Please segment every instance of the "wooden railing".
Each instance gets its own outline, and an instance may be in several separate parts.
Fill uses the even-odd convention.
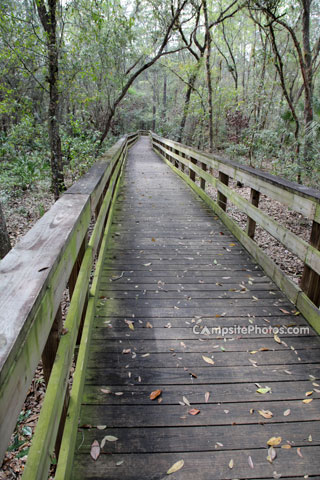
[[[69,401],[69,377],[77,341],[81,335],[86,312],[92,308],[91,301],[97,287],[96,279],[89,290],[90,277],[96,256],[99,252],[98,264],[105,247],[111,220],[113,201],[116,195],[128,149],[138,138],[139,132],[122,138],[77,182],[69,189],[18,243],[0,263],[1,286],[0,299],[0,455],[2,460],[36,369],[42,357],[47,389],[24,476],[33,480],[46,478],[53,453],[58,453],[66,409]],[[64,292],[69,287],[70,304],[64,325],[62,325],[61,303]],[[94,227],[89,239],[89,228]]]
[[[320,260],[320,192],[288,181],[256,169],[225,160],[213,154],[208,154],[162,137],[150,132],[153,148],[168,164],[176,173],[182,177],[199,196],[207,203],[262,267],[265,271],[283,291],[319,334],[320,332]],[[292,281],[270,258],[254,241],[256,223],[305,263],[301,283],[301,288]],[[275,220],[265,212],[259,209],[259,194],[263,194],[281,203],[312,221],[312,228],[310,244],[303,240]],[[226,207],[228,200],[247,216],[247,228],[244,232],[238,225],[226,212]],[[233,189],[228,186],[230,178],[251,188],[250,201],[246,200]],[[213,200],[205,191],[206,182],[212,185],[217,190],[217,201]],[[216,176],[210,175],[209,171],[216,171]],[[186,166],[189,170],[187,175],[185,170]],[[199,186],[195,183],[199,178]]]

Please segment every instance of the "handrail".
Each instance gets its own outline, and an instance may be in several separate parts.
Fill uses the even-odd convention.
[[[102,241],[104,228],[109,212],[115,190],[128,149],[140,137],[139,132],[122,137],[78,182],[73,185],[29,231],[5,257],[0,263],[1,286],[0,299],[0,456],[2,460],[7,447],[18,416],[40,359],[42,358],[46,380],[50,378],[45,398],[50,402],[50,387],[61,399],[56,398],[53,422],[50,432],[45,434],[48,450],[44,454],[43,472],[47,469],[48,454],[55,442],[64,400],[75,343],[81,332],[81,317],[85,317],[91,268]],[[71,301],[64,329],[62,331],[61,303],[64,290],[68,285]],[[57,348],[64,352],[62,369],[58,372],[56,367],[59,362],[58,355],[54,361]],[[95,225],[89,241],[88,233],[93,215]]]
[[[196,149],[162,137],[150,132],[153,148],[175,172],[179,174],[217,214],[231,231],[262,266],[266,272],[287,295],[316,330],[320,333],[320,313],[318,308],[320,301],[320,191],[296,184],[267,173],[223,159],[217,155],[204,153]],[[256,223],[280,242],[289,250],[304,262],[304,270],[301,283],[301,288],[291,281],[254,241]],[[259,209],[259,197],[262,193],[300,213],[313,222],[310,243],[306,242]],[[226,212],[226,206],[228,200],[248,216],[246,233],[229,216]],[[251,188],[251,197],[249,202],[228,186],[230,179],[238,181]],[[205,185],[207,181],[217,189],[217,203],[205,193]],[[209,168],[218,172],[218,179],[208,172]],[[196,175],[200,180],[200,187],[196,183]],[[186,166],[189,170],[189,176],[184,172]]]

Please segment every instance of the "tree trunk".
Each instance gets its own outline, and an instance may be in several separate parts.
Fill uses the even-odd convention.
[[[208,17],[207,6],[206,0],[203,0],[203,7],[205,20],[206,42],[206,52],[205,56],[206,62],[206,75],[208,94],[208,117],[209,139],[209,152],[213,152],[213,119],[212,96],[212,89],[211,70],[210,66],[211,44],[211,35],[209,27]]]
[[[8,233],[7,229],[4,215],[2,210],[1,201],[0,204],[0,259],[1,259],[10,251],[11,247],[10,239]]]
[[[59,59],[59,55],[56,34],[57,21],[56,20],[56,13],[58,0],[48,0],[48,7],[48,12],[44,0],[39,0],[36,2],[39,16],[47,37],[48,63],[49,100],[48,117],[48,125],[51,154],[52,186],[55,198],[58,199],[60,194],[65,188],[64,182],[63,167],[61,145],[61,141],[59,129],[59,92],[58,87]]]
[[[190,101],[191,97],[192,91],[194,87],[199,70],[200,66],[200,60],[198,60],[198,63],[196,67],[196,71],[192,74],[188,80],[188,85],[185,97],[183,112],[181,120],[179,129],[178,142],[182,142],[185,127],[187,118],[188,117]]]
[[[313,120],[313,109],[312,74],[312,60],[310,42],[310,8],[311,0],[302,0],[303,7],[302,22],[303,52],[305,67],[305,91],[304,114],[305,131],[304,154],[305,167],[310,170],[309,164],[313,157],[312,153],[313,145],[312,133],[311,128]]]
[[[162,114],[162,120],[164,126],[166,122],[166,118],[167,100],[167,79],[166,70],[164,70],[163,85],[163,98],[162,107],[163,105]]]
[[[156,73],[154,70],[153,81],[153,96],[152,115],[152,131],[155,132],[156,130],[156,107],[157,103],[156,92]]]

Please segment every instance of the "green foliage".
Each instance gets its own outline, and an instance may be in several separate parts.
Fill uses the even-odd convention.
[[[10,192],[18,194],[22,190],[32,188],[33,183],[49,175],[48,144],[48,140],[46,130],[42,125],[35,123],[31,115],[24,115],[19,123],[13,126],[7,135],[0,136],[0,156],[1,160],[0,181],[2,186]]]

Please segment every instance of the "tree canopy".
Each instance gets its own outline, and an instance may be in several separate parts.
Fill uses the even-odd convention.
[[[74,177],[85,171],[100,153],[120,135],[140,129],[152,129],[157,133],[207,151],[219,151],[234,159],[316,187],[319,179],[320,109],[319,55],[320,49],[320,0],[95,0],[4,0],[0,7],[0,137],[2,198],[30,188],[39,180],[49,177],[56,199],[65,187],[65,175]]]

